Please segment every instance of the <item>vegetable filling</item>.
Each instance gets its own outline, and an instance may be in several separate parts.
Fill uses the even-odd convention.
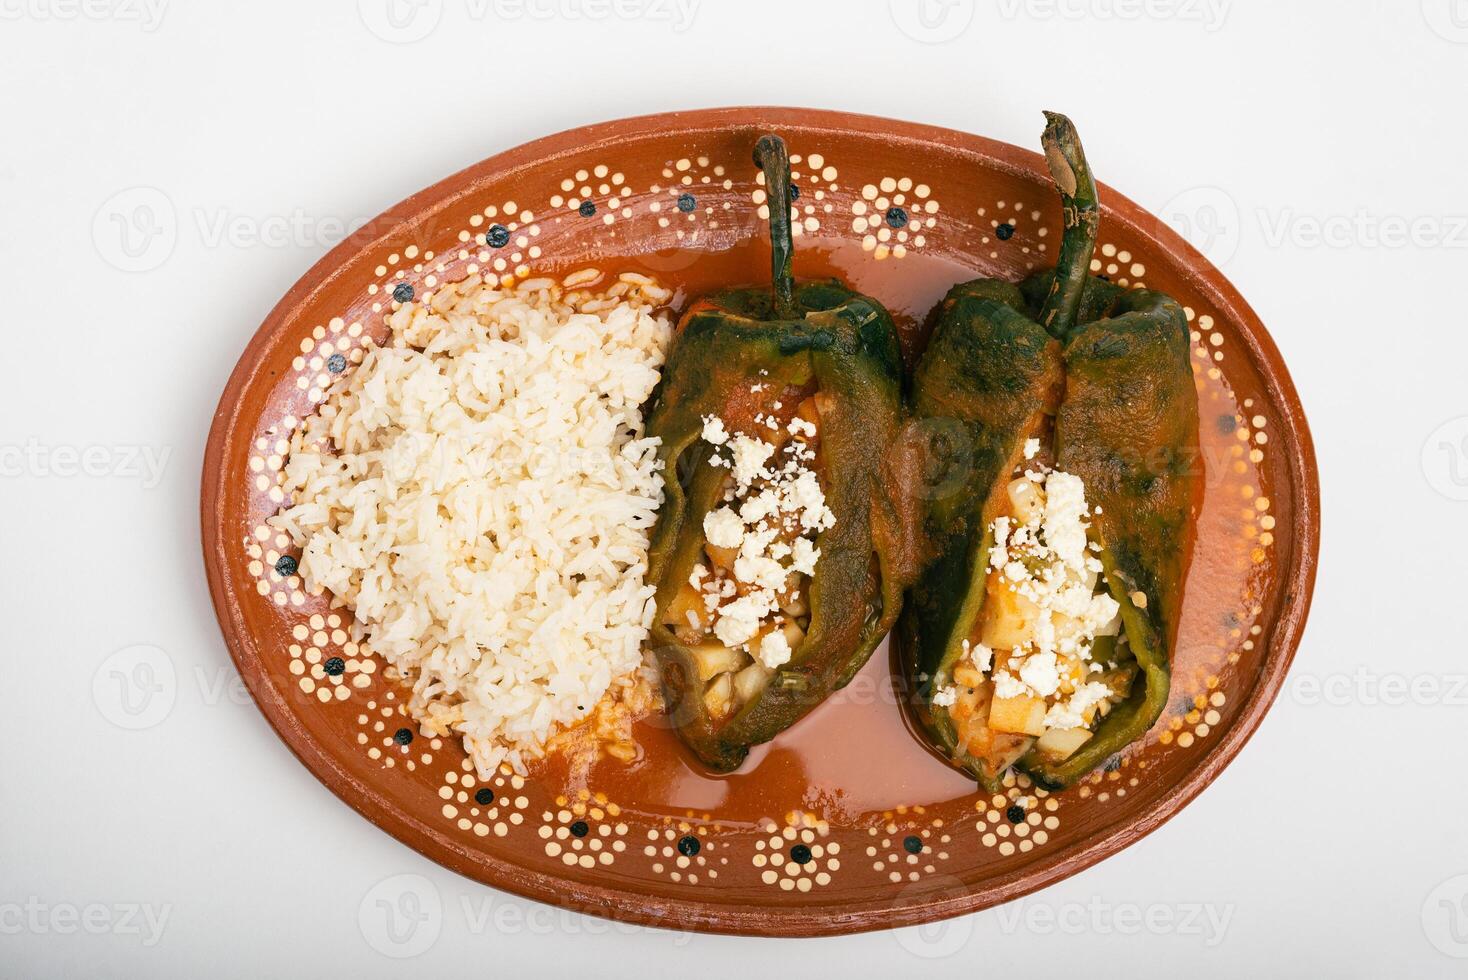
[[[719,506],[704,515],[704,551],[664,614],[663,621],[691,653],[706,710],[712,718],[722,722],[762,693],[778,669],[792,660],[810,627],[809,585],[820,555],[816,537],[836,524],[816,469],[819,444],[820,416],[818,393],[796,401],[787,394],[754,417],[754,432],[730,432],[722,419],[711,414],[703,417],[702,439],[711,449],[707,465],[727,469]],[[767,386],[755,384],[755,394]]]
[[[985,531],[989,544],[983,609],[952,673],[954,683],[935,693],[934,704],[947,707],[957,727],[959,747],[1003,770],[1034,746],[1049,762],[1067,759],[1092,737],[1094,725],[1129,694],[1138,669],[1122,627],[1119,605],[1106,588],[1098,544],[1087,537],[1090,514],[1082,479],[1051,467],[1036,438],[1025,442],[1025,460],[1001,496],[998,513]]]

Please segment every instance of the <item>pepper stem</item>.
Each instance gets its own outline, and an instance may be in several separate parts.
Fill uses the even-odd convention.
[[[1099,203],[1096,186],[1075,127],[1065,115],[1046,111],[1047,124],[1042,136],[1042,145],[1053,180],[1062,197],[1064,224],[1055,273],[1039,314],[1040,322],[1052,335],[1065,340],[1074,328],[1095,245],[1099,222]]]
[[[792,318],[795,308],[793,296],[794,284],[792,265],[793,244],[790,220],[791,206],[791,190],[788,152],[782,138],[768,133],[758,140],[754,154],[755,162],[764,173],[769,217],[768,221],[772,248],[772,278],[775,313],[778,318]]]

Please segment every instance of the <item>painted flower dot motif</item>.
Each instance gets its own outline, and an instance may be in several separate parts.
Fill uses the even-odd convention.
[[[466,275],[478,274],[507,288],[531,274],[533,261],[542,257],[541,247],[535,242],[542,230],[533,212],[511,199],[499,204],[491,204],[469,217],[467,225],[458,231],[459,249],[438,257],[438,261],[430,266],[420,262],[413,270],[424,277],[423,285],[428,289],[418,299],[426,306],[431,306],[434,290],[446,283],[451,285]],[[425,260],[433,258],[434,252],[424,252]]]
[[[1010,255],[1016,244],[1021,255],[1036,256],[1030,268],[1039,264],[1038,253],[1047,253],[1049,229],[1041,223],[1043,212],[1032,208],[1027,211],[1022,201],[999,200],[991,205],[977,208],[981,228],[986,226],[988,230],[980,234],[979,243],[988,249],[987,254],[990,258],[998,258],[1001,254],[998,246],[1014,241],[1014,245],[1009,245]]]
[[[455,825],[459,830],[477,837],[506,837],[510,832],[511,826],[522,824],[529,799],[517,792],[525,786],[523,778],[517,775],[507,766],[503,766],[487,780],[481,779],[468,759],[462,759],[458,767],[450,767],[444,774],[438,794],[443,801],[441,815]]]
[[[340,353],[334,353],[326,361],[327,370],[332,374],[340,374],[346,369],[347,361],[346,356]]]
[[[363,651],[348,631],[349,624],[344,623],[340,613],[332,612],[325,615],[318,613],[292,627],[291,642],[286,649],[291,658],[287,668],[296,680],[297,688],[303,695],[312,696],[322,703],[348,700],[356,693],[366,691],[374,682],[378,664]]]
[[[1006,857],[1018,853],[1026,853],[1048,842],[1060,825],[1058,813],[1060,805],[1056,797],[1038,787],[1025,775],[1006,774],[1004,792],[978,798],[973,806],[978,816],[974,826],[982,846],[996,850],[1000,856]]]
[[[873,254],[875,259],[903,258],[912,250],[924,247],[927,241],[926,233],[936,226],[940,205],[927,184],[916,182],[909,176],[896,177],[886,176],[862,186],[859,196],[849,204],[852,232],[861,236],[863,249]]]
[[[399,303],[409,303],[414,299],[415,293],[414,287],[410,283],[404,282],[399,282],[392,288],[392,296],[393,300]]]
[[[755,841],[755,851],[750,860],[764,883],[788,891],[809,892],[813,888],[828,885],[841,866],[839,842],[827,840],[830,833],[829,823],[814,814],[806,812],[788,813],[783,827],[768,818],[760,825],[764,836]]]
[[[792,205],[791,214],[793,238],[818,231],[825,220],[836,212],[834,193],[840,189],[838,169],[827,162],[822,153],[799,154],[793,152],[790,156]],[[762,222],[769,219],[768,199],[763,171],[755,171],[756,188],[751,195],[751,202],[757,206],[757,216]]]
[[[871,839],[864,852],[872,862],[872,869],[892,883],[917,882],[925,875],[936,873],[939,865],[949,860],[951,836],[945,829],[944,821],[936,817],[927,823],[902,826],[896,822],[905,818],[925,816],[924,807],[904,808],[901,813],[894,812],[883,814],[887,821],[883,826],[869,828],[868,833]]]
[[[561,795],[555,799],[557,810],[542,813],[542,823],[538,831],[547,856],[558,857],[566,865],[587,869],[612,865],[627,846],[628,825],[620,819],[622,810],[603,793],[595,793],[582,789],[574,795]]]
[[[652,872],[676,882],[692,884],[718,879],[718,866],[727,863],[727,858],[714,857],[721,847],[712,837],[718,825],[705,823],[696,825],[689,820],[677,820],[665,819],[663,826],[648,829],[642,855],[649,859]]]
[[[559,191],[549,198],[550,207],[556,211],[563,209],[585,219],[599,218],[604,225],[611,225],[622,219],[630,218],[633,213],[630,202],[632,191],[627,185],[625,175],[604,163],[598,163],[592,166],[580,169],[562,179],[559,184]]]
[[[679,242],[696,240],[704,229],[715,229],[721,226],[724,214],[732,210],[733,203],[728,194],[720,195],[719,191],[730,192],[735,185],[724,164],[714,162],[707,154],[677,159],[665,165],[647,189],[651,199],[646,205],[648,213],[655,216],[659,229],[672,229]]]

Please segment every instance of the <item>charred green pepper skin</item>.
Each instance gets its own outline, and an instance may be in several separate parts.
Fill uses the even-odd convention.
[[[1013,285],[989,279],[960,284],[944,300],[929,349],[914,375],[914,413],[922,430],[957,433],[957,448],[927,445],[926,467],[955,466],[968,476],[927,499],[923,523],[930,561],[911,592],[900,627],[900,649],[914,717],[944,755],[993,790],[1003,778],[959,746],[955,722],[931,697],[947,684],[983,612],[991,525],[1027,439],[1052,431],[1057,468],[1082,478],[1093,512],[1089,531],[1140,671],[1130,694],[1096,725],[1092,738],[1061,764],[1048,763],[1032,748],[1016,764],[1047,788],[1068,786],[1144,735],[1166,707],[1170,683],[1170,649],[1175,640],[1194,520],[1198,421],[1185,315],[1175,300],[1154,291],[1124,288],[1084,274],[1095,240],[1095,189],[1073,130],[1063,117],[1050,116],[1045,148],[1067,211],[1061,266]]]
[[[648,643],[658,660],[668,712],[682,740],[706,766],[722,773],[738,768],[753,745],[771,740],[852,679],[894,623],[917,564],[906,530],[917,514],[897,446],[904,425],[903,372],[895,327],[883,306],[835,281],[780,284],[789,274],[789,252],[775,247],[775,287],[727,290],[695,303],[681,321],[648,413],[648,433],[660,439],[665,478],[665,498],[650,546],[648,579],[655,587],[657,610]],[[836,523],[815,539],[821,556],[808,586],[811,624],[789,661],[776,671],[764,691],[719,722],[706,711],[690,651],[663,622],[664,612],[704,552],[703,516],[720,504],[727,469],[708,465],[711,447],[700,439],[705,415],[733,421],[751,416],[751,389],[820,391],[822,407],[816,469]],[[782,179],[766,167],[773,216],[778,214],[777,194],[787,192]],[[772,220],[772,234],[781,237],[779,220]]]

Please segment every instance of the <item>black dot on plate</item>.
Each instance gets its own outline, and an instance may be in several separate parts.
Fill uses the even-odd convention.
[[[288,577],[296,574],[298,567],[298,561],[295,557],[288,555],[279,557],[274,566],[277,573],[283,576]]]
[[[923,844],[920,838],[915,835],[908,835],[903,842],[903,846],[906,851],[911,854],[917,854],[921,852],[923,848]]]
[[[1120,755],[1110,757],[1103,768],[1108,772],[1114,772],[1119,770],[1122,765],[1122,759]]]
[[[487,806],[493,803],[495,799],[493,791],[488,788],[480,788],[474,795],[475,802],[482,806]]]
[[[395,301],[402,303],[406,303],[413,300],[415,293],[412,285],[405,282],[401,282],[393,287],[392,296]]]
[[[338,676],[344,673],[345,669],[345,661],[340,657],[333,656],[327,659],[323,664],[323,669],[328,676]]]
[[[681,837],[678,842],[677,847],[680,854],[690,857],[697,855],[701,848],[701,844],[697,837],[690,835]]]
[[[1015,803],[1006,809],[1005,814],[1008,820],[1013,824],[1017,824],[1023,822],[1025,818],[1025,808]]]
[[[326,364],[329,373],[338,374],[345,370],[347,362],[346,357],[342,354],[339,353],[331,355]]]
[[[812,857],[811,849],[806,844],[796,844],[790,848],[790,856],[791,860],[798,864],[803,865],[811,861]]]
[[[596,204],[592,201],[588,200],[582,202],[578,209],[579,213],[585,217],[590,217],[596,214]]]
[[[584,838],[589,832],[589,825],[584,821],[576,821],[570,825],[569,829],[572,835],[578,838]]]
[[[800,190],[799,185],[791,184],[790,189],[791,200],[798,200],[800,196]]]
[[[996,234],[999,239],[1003,241],[1007,241],[1013,236],[1015,229],[1013,225],[1009,223],[1001,223],[996,228]]]
[[[414,736],[412,731],[408,728],[404,727],[397,730],[394,734],[394,741],[403,746],[409,745],[413,740]]]
[[[886,221],[889,226],[895,229],[899,229],[905,227],[908,223],[908,216],[905,210],[901,207],[893,206],[888,209],[886,213]]]
[[[682,193],[677,200],[677,206],[680,211],[686,213],[692,212],[696,206],[696,199],[691,193]]]
[[[509,243],[510,233],[506,227],[500,224],[494,224],[488,230],[486,234],[486,245],[497,249]]]
[[[1237,418],[1231,414],[1220,414],[1217,418],[1217,427],[1220,433],[1227,435],[1232,435],[1235,431],[1238,425]]]

